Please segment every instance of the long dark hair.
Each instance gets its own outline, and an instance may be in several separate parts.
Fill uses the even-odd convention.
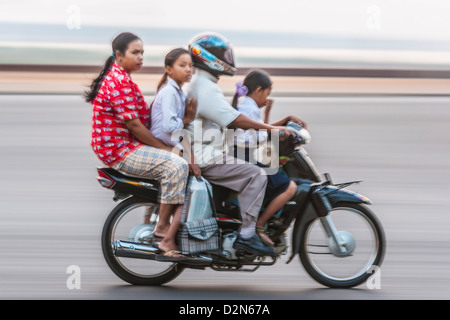
[[[89,90],[84,92],[84,97],[86,102],[90,103],[96,98],[99,88],[102,83],[104,77],[107,73],[115,61],[115,57],[117,50],[124,54],[128,48],[128,45],[132,42],[136,40],[140,40],[140,38],[134,34],[129,32],[123,32],[116,36],[112,42],[112,53],[107,59],[105,63],[103,68],[98,76],[94,79],[89,87]]]
[[[248,73],[244,79],[243,84],[244,85],[248,88],[248,92],[247,95],[251,94],[254,91],[259,87],[263,90],[264,90],[271,87],[272,86],[272,82],[268,73],[262,70],[256,69],[258,70],[253,70]],[[232,106],[236,109],[237,107],[238,96],[236,92],[233,98],[232,102]]]
[[[175,62],[181,55],[186,54],[190,54],[189,51],[183,48],[177,48],[170,51],[170,52],[166,54],[165,59],[164,65],[165,67],[169,66],[172,67]],[[161,79],[158,84],[157,89],[158,92],[162,86],[167,82],[168,75],[166,71],[165,71]]]

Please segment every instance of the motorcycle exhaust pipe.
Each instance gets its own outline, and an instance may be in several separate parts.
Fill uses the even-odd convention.
[[[148,245],[120,240],[116,240],[112,243],[113,247],[113,254],[117,257],[122,257],[153,260],[163,262],[178,262],[192,267],[197,266],[205,266],[209,265],[213,263],[213,259],[207,256],[199,255],[196,257],[166,257],[160,254],[160,250],[158,248]]]
[[[118,257],[127,257],[132,258],[149,259],[154,260],[156,259],[156,255],[159,251],[159,249],[148,245],[119,240],[115,240],[113,243],[113,254]]]

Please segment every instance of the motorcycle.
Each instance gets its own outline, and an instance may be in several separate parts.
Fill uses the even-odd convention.
[[[276,255],[270,256],[259,256],[233,248],[233,244],[237,237],[241,223],[240,212],[235,193],[227,188],[212,184],[217,223],[219,228],[220,246],[219,250],[174,258],[160,254],[157,241],[153,234],[158,218],[158,183],[153,180],[125,175],[109,167],[98,167],[98,181],[103,187],[114,191],[113,201],[120,201],[107,218],[102,231],[101,241],[104,258],[111,269],[122,280],[135,285],[161,285],[174,279],[187,268],[201,269],[210,268],[217,271],[255,271],[262,266],[273,266],[282,255],[287,254],[290,241],[292,249],[286,263],[290,263],[296,255],[308,274],[320,284],[333,288],[350,288],[360,285],[372,275],[374,268],[381,265],[385,250],[385,238],[383,228],[377,217],[368,207],[372,203],[367,197],[343,188],[362,181],[356,181],[334,184],[328,174],[321,175],[304,147],[311,139],[309,132],[297,124],[289,122],[287,126],[293,134],[279,144],[280,162],[280,169],[297,184],[297,191],[293,198],[266,223],[266,231],[275,244]],[[150,222],[143,223],[143,215],[150,215]]]

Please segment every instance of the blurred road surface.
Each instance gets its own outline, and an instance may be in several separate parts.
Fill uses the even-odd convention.
[[[325,74],[321,76],[289,76],[289,69],[285,69],[286,74],[282,76],[272,75],[271,78],[273,82],[272,95],[276,96],[341,95],[347,95],[351,94],[360,95],[364,94],[381,95],[450,95],[450,79],[446,77],[415,78],[389,77],[389,72],[385,72],[384,76],[377,74],[376,70],[360,70],[368,74],[373,72],[372,77],[342,76],[332,76],[334,72],[327,69],[322,70]],[[85,90],[97,74],[85,71],[74,72],[74,70],[64,72],[64,66],[54,66],[61,72],[41,72],[25,70],[13,71],[0,71],[0,93],[15,94],[70,94],[77,95]],[[133,74],[133,80],[138,83],[144,94],[151,95],[155,93],[157,85],[162,75],[158,73],[148,73],[141,71]],[[222,77],[218,84],[226,94],[235,94],[235,83],[244,79],[244,75],[237,75],[232,77]]]
[[[309,278],[297,258],[287,265],[285,257],[274,266],[262,268],[253,273],[246,273],[187,270],[173,281],[161,287],[137,287],[126,284],[111,272],[104,261],[100,246],[100,234],[104,220],[114,206],[111,192],[100,187],[96,180],[96,166],[101,165],[90,149],[91,109],[80,96],[64,95],[0,95],[0,147],[1,151],[0,184],[0,299],[195,299],[277,299],[292,300],[315,299],[450,299],[450,214],[450,97],[292,97],[276,98],[272,116],[274,121],[288,114],[297,114],[308,122],[313,142],[306,148],[321,171],[330,173],[335,183],[360,179],[365,181],[350,188],[369,197],[375,203],[372,207],[384,225],[387,238],[387,251],[381,271],[381,289],[368,289],[366,285],[350,290],[334,290],[325,288]],[[68,266],[79,266],[81,288],[69,289],[66,283],[69,277]]]

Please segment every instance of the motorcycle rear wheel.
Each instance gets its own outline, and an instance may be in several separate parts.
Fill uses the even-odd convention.
[[[101,238],[102,251],[107,264],[118,277],[127,282],[134,285],[140,285],[155,286],[164,284],[174,279],[184,270],[183,266],[176,263],[161,262],[152,260],[118,257],[114,255],[113,244],[115,240],[136,241],[136,239],[129,239],[130,234],[135,232],[136,226],[141,225],[145,210],[150,206],[155,204],[135,197],[131,197],[118,204],[110,213],[104,225]]]
[[[348,255],[338,253],[334,244],[325,234],[319,218],[312,221],[307,228],[301,240],[300,261],[309,275],[319,283],[332,288],[350,288],[360,285],[371,277],[373,272],[377,272],[383,260],[385,248],[385,237],[383,229],[375,214],[364,205],[353,203],[338,203],[331,211],[329,215],[334,223],[338,232],[343,240],[348,242],[351,251]]]

